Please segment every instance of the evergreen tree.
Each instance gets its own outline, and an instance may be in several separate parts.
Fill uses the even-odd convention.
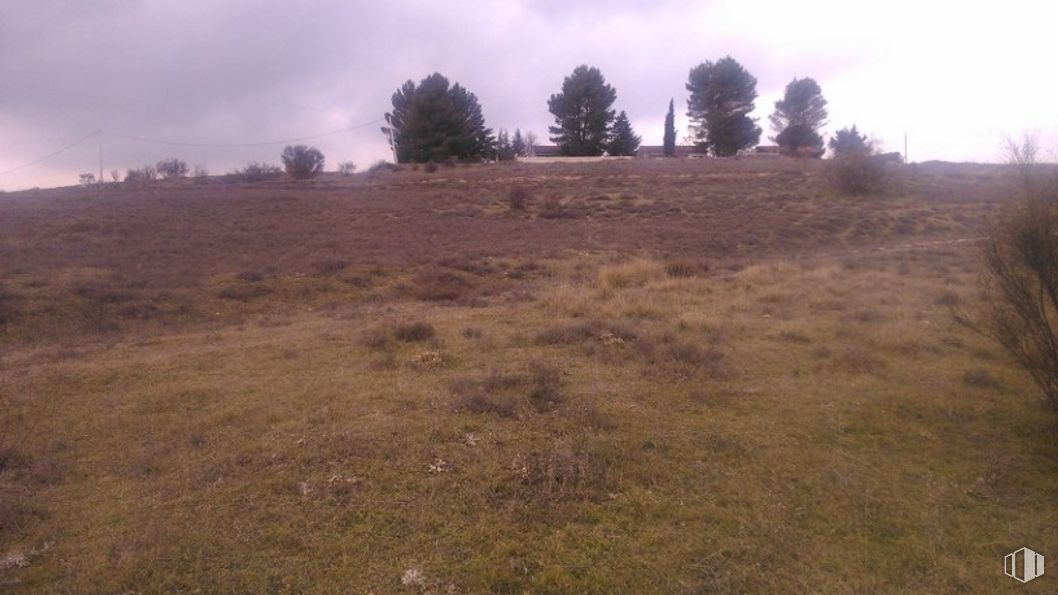
[[[392,95],[393,110],[385,115],[387,126],[381,130],[392,137],[398,162],[436,162],[454,159],[475,161],[489,158],[494,153],[494,141],[491,130],[487,128],[476,96],[457,83],[452,86],[442,74],[436,73],[425,78],[417,85],[409,79]]]
[[[609,154],[613,156],[634,156],[641,142],[641,138],[634,133],[626,113],[623,110],[617,117],[614,123],[608,149]]]
[[[748,115],[753,110],[756,97],[756,79],[731,57],[727,56],[714,63],[707,61],[693,68],[690,72],[686,88],[691,94],[688,100],[688,115],[692,123],[692,131],[698,146],[718,156],[732,156],[747,148],[757,145],[762,131]]]
[[[616,92],[605,80],[598,68],[581,65],[576,68],[571,75],[565,78],[560,93],[552,95],[548,102],[549,111],[555,116],[556,125],[549,127],[552,142],[558,145],[562,154],[572,156],[600,156],[606,148],[609,137],[609,128],[615,113],[610,108],[616,98]]]
[[[773,130],[778,134],[773,139],[786,151],[795,151],[802,147],[809,147],[820,150],[823,146],[823,140],[817,131],[825,125],[827,116],[826,101],[818,84],[811,78],[799,79],[795,78],[786,87],[783,99],[775,102],[775,112],[769,117]]]
[[[864,156],[873,153],[873,144],[868,140],[866,136],[859,133],[855,125],[850,128],[844,128],[836,132],[835,136],[829,141],[828,145],[835,157],[854,156]]]
[[[513,151],[516,156],[526,156],[526,144],[521,132],[520,129],[517,128],[512,142],[512,147]]]
[[[670,98],[670,104],[665,118],[663,144],[663,150],[666,157],[675,157],[676,135],[674,116],[674,100]]]

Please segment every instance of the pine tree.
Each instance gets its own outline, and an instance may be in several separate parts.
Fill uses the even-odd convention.
[[[606,148],[609,137],[609,127],[614,117],[614,111],[609,108],[616,99],[616,92],[605,80],[598,68],[581,65],[576,68],[571,75],[565,78],[560,93],[552,95],[548,102],[549,111],[555,116],[556,125],[549,127],[552,141],[558,145],[562,154],[572,156],[600,156]]]
[[[670,98],[670,103],[666,117],[664,126],[663,149],[665,157],[675,157],[676,136],[674,114],[674,100]]]
[[[734,156],[743,150],[756,145],[762,131],[748,115],[753,110],[756,97],[756,79],[731,57],[727,56],[714,63],[707,61],[693,68],[690,72],[686,88],[691,94],[688,100],[688,115],[692,123],[692,131],[699,147],[712,152],[715,156]]]
[[[823,148],[823,140],[818,130],[825,125],[827,116],[826,101],[818,84],[811,78],[799,79],[795,78],[786,87],[783,99],[775,103],[775,111],[769,118],[773,129],[778,135],[772,138],[786,151],[796,151],[803,146],[818,150]]]
[[[458,84],[450,85],[448,80],[438,72],[423,79],[418,86],[410,79],[394,93],[391,100],[393,111],[385,115],[387,126],[382,128],[383,134],[392,135],[398,162],[437,162],[452,159],[477,161],[491,157],[494,151],[494,141],[491,130],[486,128],[480,105],[475,95]]]
[[[614,123],[608,149],[609,154],[613,156],[634,156],[641,142],[641,138],[634,133],[626,113],[623,110],[617,117]]]

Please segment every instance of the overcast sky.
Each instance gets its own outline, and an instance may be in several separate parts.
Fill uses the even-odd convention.
[[[626,111],[645,144],[659,144],[669,97],[676,98],[678,136],[686,135],[686,77],[692,66],[730,54],[758,78],[757,118],[768,137],[767,117],[787,82],[796,77],[815,77],[831,105],[828,132],[853,124],[880,141],[886,150],[902,151],[904,132],[909,134],[911,160],[997,160],[1002,136],[1036,129],[1051,158],[1058,142],[1057,4],[1043,0],[972,1],[890,0],[885,2],[704,0],[692,1],[591,0],[583,2],[551,0],[391,1],[376,3],[329,0],[1,0],[0,13],[0,172],[22,165],[99,129],[169,141],[210,144],[249,143],[319,134],[377,120],[389,109],[391,93],[404,81],[440,72],[478,95],[489,127],[531,130],[543,139],[552,120],[545,102],[577,64],[597,65],[619,94],[615,108]],[[223,174],[252,160],[277,162],[282,146],[207,148],[169,146],[102,136],[104,168],[123,170],[174,156]],[[43,163],[0,176],[0,189],[76,184],[78,172],[97,171],[99,147],[94,139]],[[324,151],[330,168],[350,159],[361,168],[389,154],[377,123],[361,129],[309,142]]]

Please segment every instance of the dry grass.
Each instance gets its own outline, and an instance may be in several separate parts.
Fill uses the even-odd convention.
[[[0,204],[0,280],[9,297],[0,331],[0,456],[0,550],[2,587],[9,592],[634,592],[1002,592],[1001,555],[1026,543],[1043,552],[1058,551],[1054,419],[1041,411],[1032,381],[982,338],[951,322],[951,306],[974,307],[979,266],[972,245],[927,242],[977,235],[1005,182],[995,169],[936,165],[909,172],[908,195],[849,201],[829,195],[818,166],[803,162],[727,161],[442,168],[435,172],[378,170],[370,176],[322,177],[296,189],[274,181],[249,187],[197,184],[122,189],[89,201],[77,190],[5,195]],[[535,202],[516,218],[502,201],[515,185],[538,197],[554,196],[583,217],[543,219]]]

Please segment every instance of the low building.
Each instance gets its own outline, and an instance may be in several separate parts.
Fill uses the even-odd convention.
[[[694,145],[676,145],[673,157],[678,158],[702,158],[706,157],[706,153]],[[641,145],[637,151],[636,157],[646,159],[665,158],[664,147],[660,145]]]

